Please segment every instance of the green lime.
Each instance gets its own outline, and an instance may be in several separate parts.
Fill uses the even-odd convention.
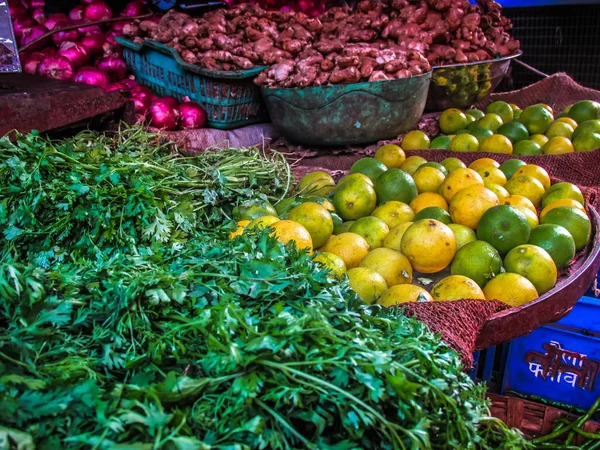
[[[521,116],[523,111],[520,109],[515,109],[513,108],[514,117],[513,120],[520,121]]]
[[[502,266],[502,258],[496,249],[491,245],[484,241],[475,241],[467,244],[458,250],[451,266],[451,274],[465,276],[476,282],[479,286],[483,288],[489,280],[500,273]]]
[[[405,135],[402,140],[401,145],[402,150],[411,150],[426,149],[430,148],[430,139],[426,134],[421,131],[417,130],[413,130]]]
[[[297,197],[290,197],[282,200],[274,206],[277,213],[277,217],[284,217],[296,206],[297,206],[303,202]]]
[[[496,132],[503,124],[502,118],[496,114],[486,114],[483,118],[478,120],[476,123],[478,127],[491,130],[492,132]]]
[[[519,119],[520,122],[526,127],[530,134],[544,134],[554,120],[550,111],[541,105],[533,105],[526,108],[523,111]]]
[[[467,124],[469,124],[475,122],[476,122],[477,119],[476,118],[472,116],[467,114],[466,116],[467,120]]]
[[[540,155],[543,153],[541,148],[538,144],[533,141],[529,140],[522,140],[517,143],[513,148],[513,154],[518,155],[524,156],[535,155]]]
[[[542,208],[544,208],[554,201],[564,199],[572,199],[577,201],[583,205],[585,204],[585,200],[581,191],[577,186],[571,183],[565,182],[560,182],[553,185],[547,189],[542,199]]]
[[[518,159],[510,159],[505,161],[501,164],[499,168],[505,175],[508,181],[518,169],[527,164],[523,161]]]
[[[580,209],[568,206],[559,206],[547,212],[541,219],[541,224],[552,224],[559,225],[567,229],[573,238],[576,246],[576,250],[582,250],[587,244],[591,235],[591,223],[587,215],[580,210]]]
[[[590,151],[600,148],[600,134],[596,133],[587,133],[583,134],[580,134],[577,138],[573,140],[573,144],[575,152]]]
[[[478,239],[489,243],[503,255],[507,253],[513,248],[528,242],[531,232],[529,223],[526,217],[519,209],[506,205],[499,205],[491,208],[486,211],[481,218],[477,227],[477,235]]]
[[[360,159],[353,164],[350,170],[351,174],[357,173],[361,173],[368,176],[372,181],[376,180],[378,176],[387,170],[387,167],[381,162],[373,158],[366,157],[361,159]]]
[[[475,119],[479,119],[483,118],[485,114],[483,111],[476,109],[471,109],[466,111],[466,114],[471,116],[475,118]]]
[[[540,296],[552,289],[556,283],[558,274],[556,265],[550,255],[543,249],[535,245],[525,244],[514,248],[507,254],[504,260],[504,267],[507,273],[515,273],[528,279],[534,286]]]
[[[481,143],[484,139],[493,135],[493,133],[491,130],[483,128],[477,126],[470,130],[470,134],[472,135]]]
[[[546,132],[545,135],[550,139],[561,136],[566,138],[571,139],[574,132],[573,128],[570,124],[563,122],[553,122],[550,126]]]
[[[261,200],[247,200],[238,205],[233,212],[234,217],[236,221],[247,220],[253,220],[263,216],[270,216],[279,217],[276,209],[269,202]]]
[[[596,133],[600,134],[600,120],[590,120],[579,124],[572,135],[572,139],[576,139],[580,134]]]
[[[575,120],[579,124],[589,120],[596,120],[600,119],[600,103],[593,101],[588,100],[584,100],[573,104],[569,112],[569,117]]]
[[[445,210],[440,207],[436,206],[432,206],[423,209],[415,215],[414,222],[421,220],[428,219],[434,219],[439,221],[447,225],[453,222],[452,221],[450,214]]]
[[[520,141],[529,139],[529,134],[527,128],[520,122],[513,121],[504,124],[497,130],[497,134],[504,135],[510,139],[513,145]]]
[[[568,266],[575,256],[576,252],[576,246],[573,238],[567,229],[562,226],[548,223],[538,226],[532,230],[530,235],[529,244],[535,245],[542,248],[547,251],[552,258],[559,270],[561,270]]]
[[[502,119],[503,123],[507,123],[512,121],[514,117],[514,113],[513,110],[508,103],[500,101],[496,101],[488,105],[486,109],[486,114],[497,114]]]
[[[457,131],[453,134],[455,135],[468,134],[470,134],[470,130],[466,129],[461,129]]]
[[[442,161],[441,164],[447,169],[448,173],[449,173],[456,169],[461,168],[466,168],[466,166],[462,161],[457,158],[456,158],[450,157],[452,158],[447,158]]]
[[[334,234],[337,235],[344,233],[349,232],[351,228],[355,221],[348,221],[339,223],[334,217]],[[338,218],[340,217],[336,215]]]
[[[429,162],[422,164],[419,168],[419,169],[423,167],[432,167],[439,170],[440,171],[446,176],[448,175],[448,171],[446,168],[446,167],[439,163],[435,162]]]
[[[459,152],[476,152],[479,147],[479,141],[473,136],[469,134],[462,134],[454,137],[450,143],[449,150]]]
[[[389,232],[390,230],[386,223],[382,220],[373,216],[368,216],[357,219],[352,225],[349,230],[350,232],[355,233],[363,237],[369,244],[371,250],[377,248],[382,247],[383,241]]]
[[[452,223],[447,225],[452,231],[455,237],[456,241],[456,245],[457,251],[465,245],[469,243],[477,240],[476,233],[470,228],[466,226],[458,224]]]
[[[431,143],[431,149],[448,149],[450,142],[453,139],[447,136],[438,136],[438,137],[434,139]]]
[[[375,182],[375,191],[377,195],[377,200],[379,205],[392,201],[399,201],[408,204],[417,196],[417,188],[413,178],[407,173],[400,169],[390,169],[379,176]]]

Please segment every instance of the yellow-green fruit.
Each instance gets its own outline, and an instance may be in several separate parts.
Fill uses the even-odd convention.
[[[306,202],[297,206],[291,210],[288,219],[299,223],[305,227],[311,236],[314,248],[318,248],[324,245],[333,232],[333,220],[329,211],[319,204],[310,202]]]

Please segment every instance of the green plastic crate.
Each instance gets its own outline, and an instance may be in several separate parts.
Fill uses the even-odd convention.
[[[212,128],[231,129],[266,121],[268,117],[261,95],[260,89],[253,83],[253,78],[266,68],[262,67],[241,71],[212,71],[184,62],[176,50],[159,43],[147,40],[139,44],[117,36],[116,41],[123,46],[123,54],[128,67],[139,83],[148,87],[160,96],[171,95],[181,100],[186,96],[204,107],[207,113],[207,125]]]

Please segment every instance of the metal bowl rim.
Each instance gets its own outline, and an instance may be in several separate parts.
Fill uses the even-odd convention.
[[[437,66],[432,66],[432,71],[435,71],[439,69],[452,68],[463,67],[477,65],[493,63],[509,61],[519,57],[523,54],[523,50],[518,50],[515,54],[500,58],[496,59],[480,61],[464,63],[453,64]]]

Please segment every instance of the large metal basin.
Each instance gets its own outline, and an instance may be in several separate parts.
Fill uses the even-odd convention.
[[[483,100],[493,92],[507,72],[512,59],[522,56],[520,51],[514,55],[494,60],[434,67],[425,110],[427,112],[437,112],[452,108],[466,109]]]
[[[318,146],[335,146],[365,144],[393,138],[411,129],[416,125],[424,109],[432,73],[428,73],[410,78],[386,81],[301,88],[284,88],[280,89],[262,88],[262,94],[274,126],[286,138],[297,143]]]

